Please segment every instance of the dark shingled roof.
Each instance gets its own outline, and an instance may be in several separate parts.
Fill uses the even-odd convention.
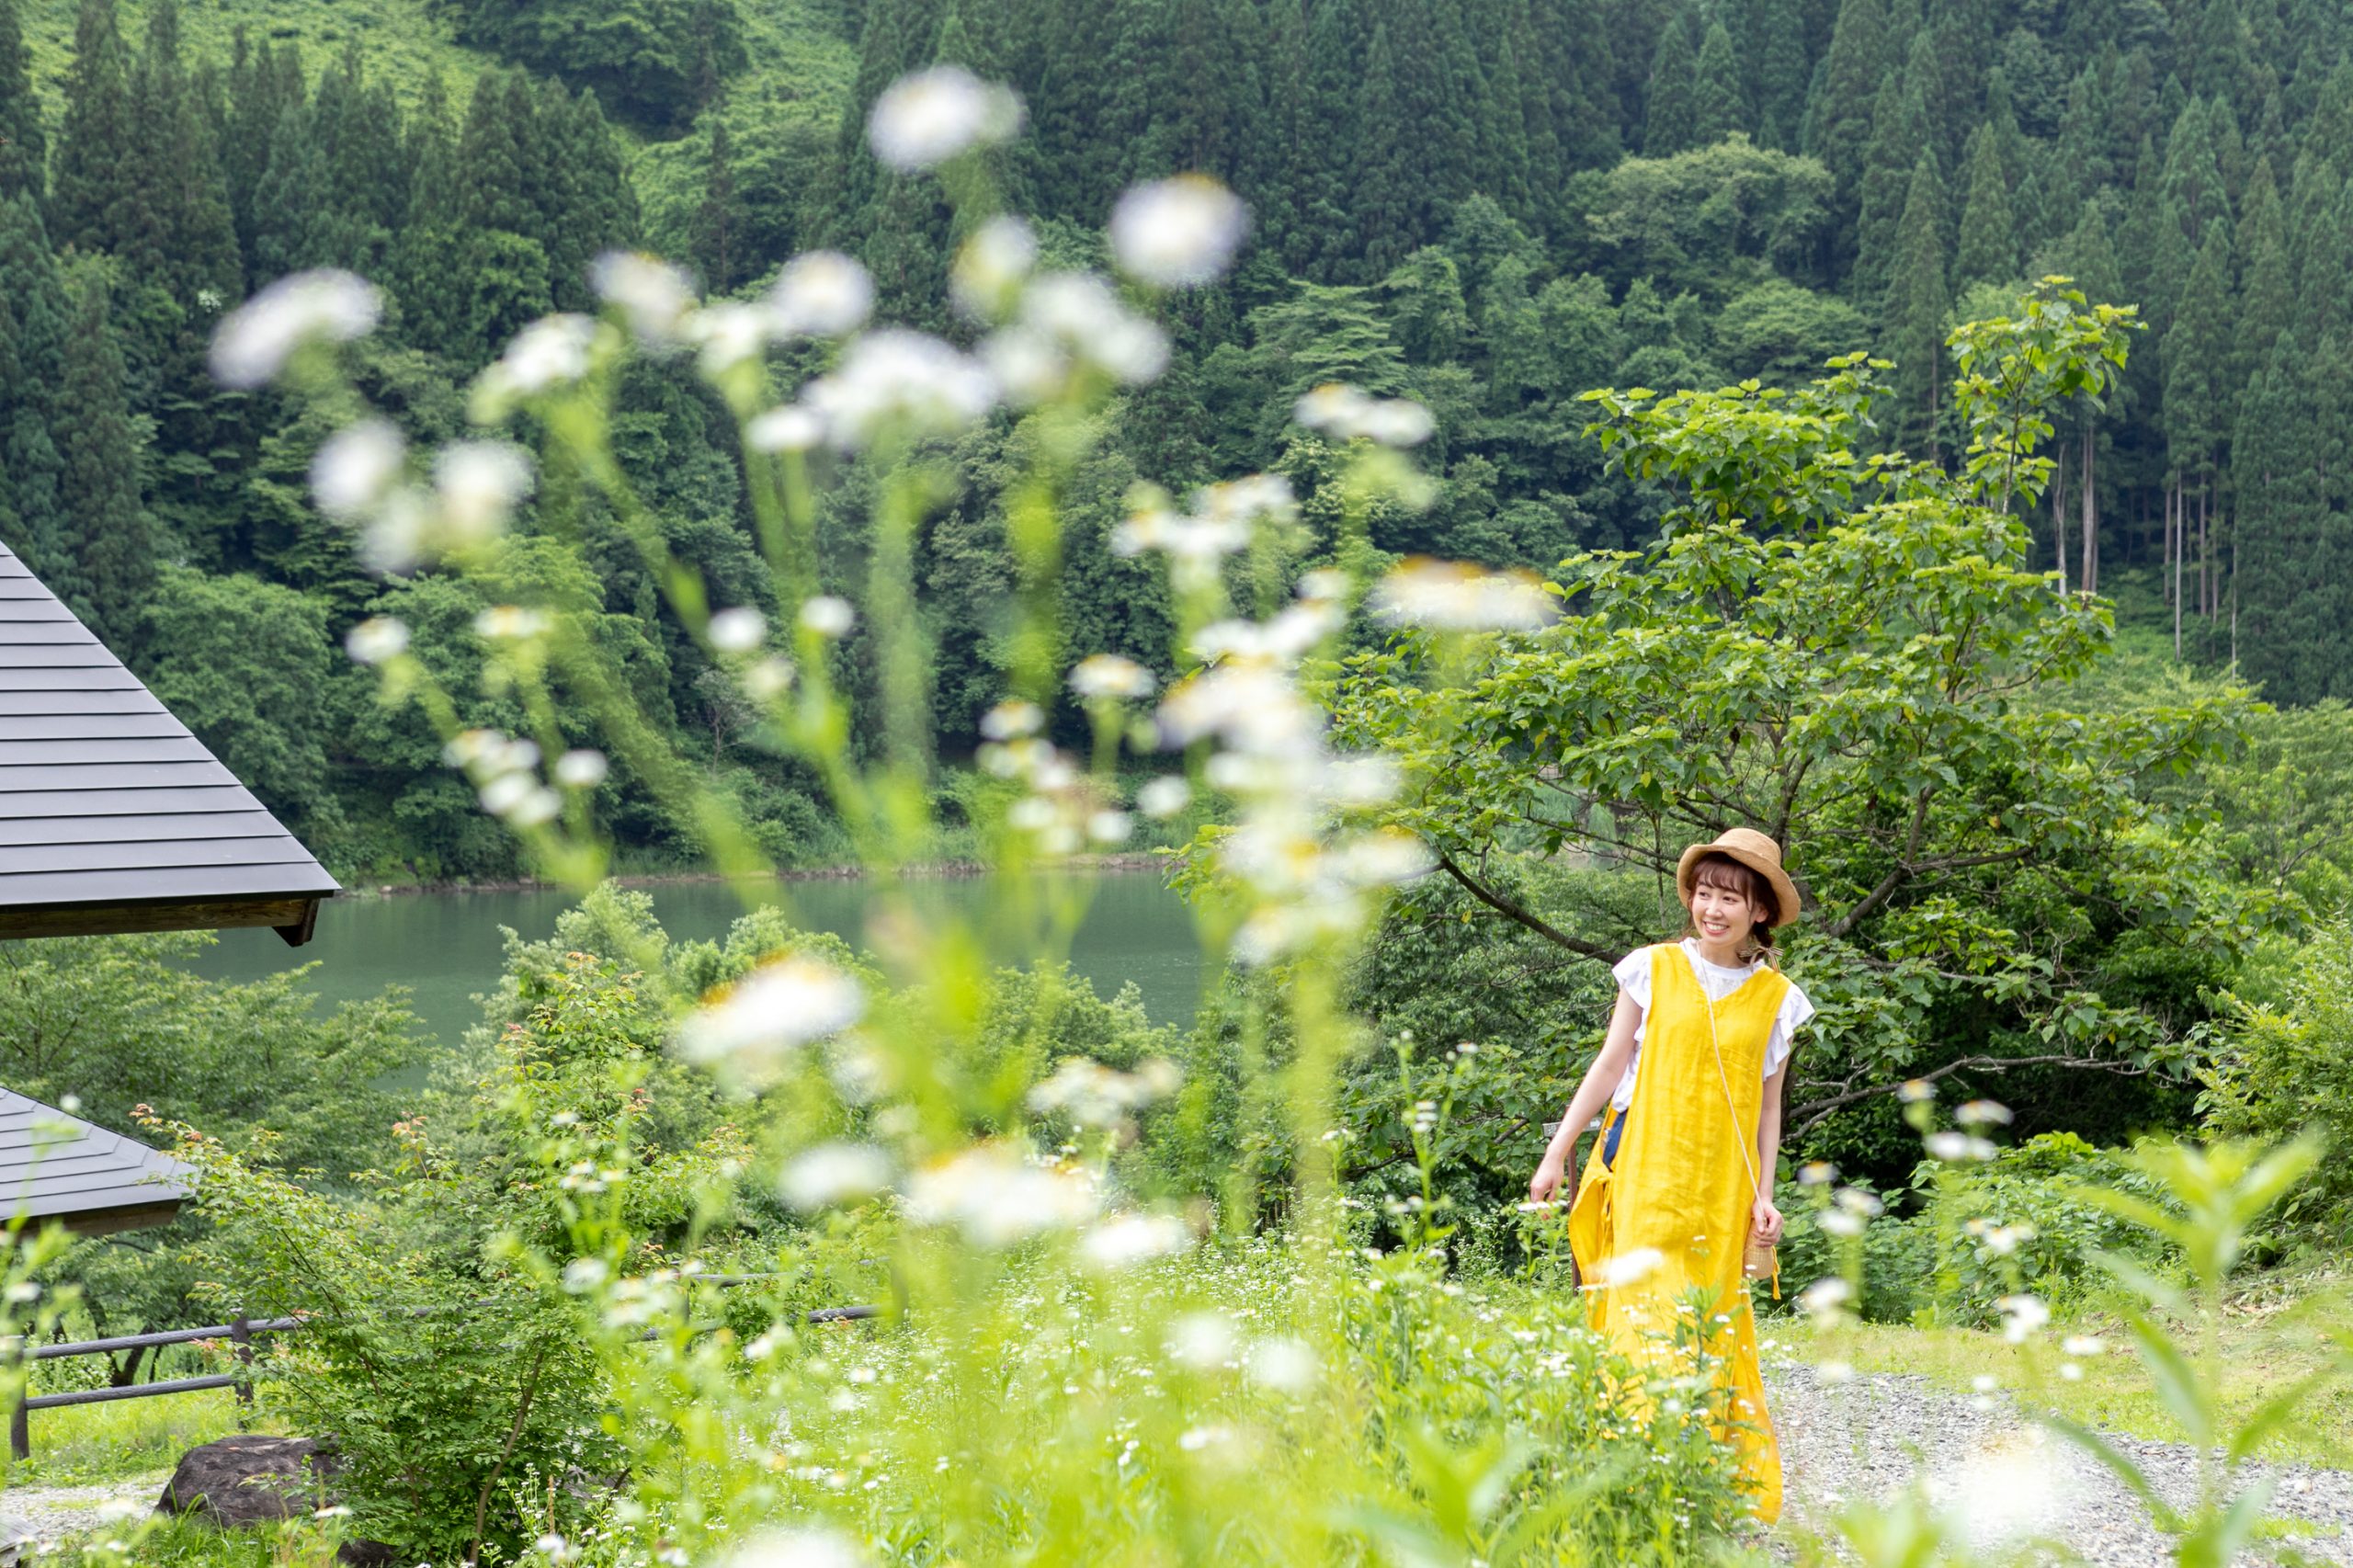
[[[157,1223],[168,1219],[188,1195],[195,1172],[176,1158],[0,1087],[0,1221],[23,1214],[33,1228],[54,1219],[79,1233],[91,1234]]]
[[[307,938],[315,902],[338,891],[338,884],[241,784],[4,545],[0,545],[0,937],[249,925],[276,925],[290,941]]]

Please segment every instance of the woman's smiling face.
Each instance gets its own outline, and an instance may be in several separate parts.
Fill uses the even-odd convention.
[[[1744,892],[1702,879],[1694,883],[1690,909],[1692,920],[1703,939],[1712,943],[1733,943],[1747,937],[1759,916],[1756,906]]]

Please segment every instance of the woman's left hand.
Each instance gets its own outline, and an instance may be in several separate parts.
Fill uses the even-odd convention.
[[[1782,1214],[1768,1197],[1759,1196],[1755,1202],[1752,1211],[1752,1233],[1756,1239],[1769,1244],[1777,1244],[1781,1237],[1784,1222]]]

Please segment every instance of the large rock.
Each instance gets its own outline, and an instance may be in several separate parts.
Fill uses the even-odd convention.
[[[238,1433],[203,1445],[185,1453],[163,1492],[157,1508],[168,1514],[199,1514],[224,1528],[310,1515],[331,1500],[326,1488],[335,1468],[334,1456],[314,1439]]]

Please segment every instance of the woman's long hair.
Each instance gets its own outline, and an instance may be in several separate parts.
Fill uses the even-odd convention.
[[[1743,961],[1762,963],[1770,968],[1779,968],[1779,953],[1773,940],[1773,924],[1778,909],[1775,894],[1764,877],[1751,868],[1725,854],[1711,853],[1699,859],[1693,869],[1693,888],[1711,886],[1742,895],[1759,915],[1739,945]],[[1699,934],[1695,919],[1688,918],[1688,905],[1684,937],[1696,939]]]

